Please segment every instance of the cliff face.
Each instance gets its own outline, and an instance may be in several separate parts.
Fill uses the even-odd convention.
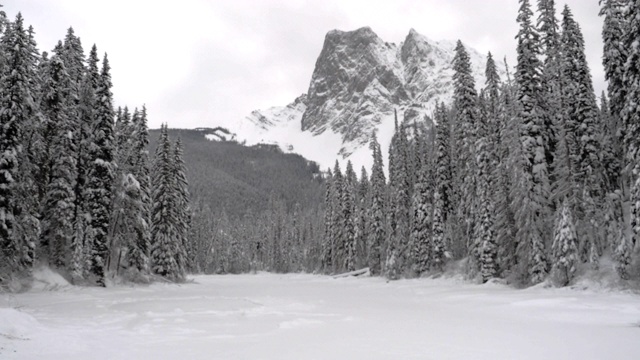
[[[455,43],[451,41],[432,41],[412,29],[400,45],[385,42],[367,27],[348,32],[333,30],[326,35],[323,47],[317,60],[307,94],[303,95],[287,106],[254,111],[244,121],[241,132],[247,131],[252,126],[256,126],[264,143],[281,143],[285,151],[296,151],[293,126],[307,139],[317,137],[323,153],[329,152],[333,158],[350,158],[354,153],[366,148],[374,131],[378,131],[378,137],[382,144],[388,142],[393,122],[394,109],[398,111],[399,120],[425,122],[424,126],[428,128],[432,125],[428,118],[437,102],[450,103],[453,94],[452,65]],[[484,70],[486,57],[467,47],[477,87],[484,86]],[[287,139],[277,139],[281,127],[288,127]],[[323,144],[320,139],[337,136],[341,140]],[[313,154],[302,154],[315,161]]]

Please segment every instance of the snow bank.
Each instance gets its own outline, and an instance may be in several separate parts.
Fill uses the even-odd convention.
[[[40,326],[39,322],[32,316],[12,308],[0,308],[0,337],[11,340],[28,340],[35,329]]]

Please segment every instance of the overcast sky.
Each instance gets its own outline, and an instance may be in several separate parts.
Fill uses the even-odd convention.
[[[0,0],[8,16],[13,19],[20,10],[26,23],[34,26],[40,51],[50,51],[71,25],[82,41],[86,54],[95,42],[100,52],[107,52],[111,63],[116,105],[134,107],[147,104],[150,127],[157,128],[165,121],[172,127],[190,128],[216,125],[239,120],[255,109],[287,104],[306,91],[326,33],[331,29],[350,30],[369,25],[384,41],[400,43],[412,28],[434,40],[459,39],[483,53],[491,51],[497,59],[507,55],[510,65],[515,66],[517,0],[297,0],[155,0]],[[587,54],[597,94],[605,87],[601,61],[602,46],[600,34],[603,20],[598,17],[598,0],[566,0],[584,33]],[[557,2],[559,14],[565,2]]]

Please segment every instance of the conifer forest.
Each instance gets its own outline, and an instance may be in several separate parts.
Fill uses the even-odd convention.
[[[0,288],[21,282],[27,288],[33,268],[45,264],[77,285],[107,286],[109,277],[135,282],[184,282],[188,274],[248,273],[257,271],[338,274],[368,268],[371,274],[393,280],[459,271],[480,283],[499,278],[519,288],[549,281],[559,287],[568,285],[583,271],[612,265],[621,280],[640,280],[640,90],[640,2],[632,0],[601,0],[603,62],[609,87],[601,94],[595,94],[581,29],[568,6],[558,10],[553,0],[519,0],[516,60],[512,63],[486,55],[486,83],[477,84],[471,74],[469,54],[460,40],[455,49],[452,103],[439,103],[425,122],[395,120],[395,131],[389,149],[382,148],[374,134],[369,146],[374,166],[355,170],[350,161],[322,171],[305,162],[299,176],[311,178],[301,185],[288,178],[257,195],[237,195],[236,206],[209,191],[211,173],[188,162],[191,146],[165,124],[150,141],[147,108],[142,104],[115,107],[109,61],[94,44],[87,53],[72,27],[50,52],[39,50],[32,28],[20,13],[13,18],[0,13]],[[240,189],[239,182],[230,181],[229,189]]]

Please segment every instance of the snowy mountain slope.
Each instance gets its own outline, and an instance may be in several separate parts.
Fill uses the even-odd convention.
[[[451,41],[433,41],[411,29],[404,41],[398,45],[384,42],[368,26],[352,31],[330,31],[326,36],[322,50],[317,60],[308,91],[287,106],[254,111],[230,129],[236,134],[239,141],[245,141],[247,145],[262,143],[279,145],[283,151],[294,152],[317,162],[324,168],[332,166],[336,159],[352,161],[356,167],[363,166],[370,168],[372,161],[368,146],[373,132],[377,133],[383,149],[387,149],[394,130],[394,110],[398,111],[399,121],[427,121],[426,128],[430,128],[432,124],[428,118],[437,102],[450,103],[453,95],[452,64],[456,42]],[[484,72],[486,57],[467,46],[478,90],[485,84]]]

